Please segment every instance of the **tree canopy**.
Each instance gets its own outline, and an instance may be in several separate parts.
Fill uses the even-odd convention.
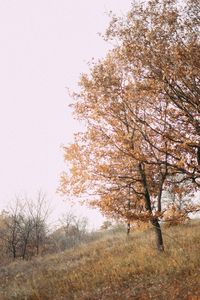
[[[70,170],[62,174],[60,189],[64,194],[75,196],[88,195],[86,202],[100,208],[103,214],[129,220],[149,220],[156,227],[158,248],[163,249],[163,245],[159,221],[165,210],[162,204],[163,192],[170,189],[179,196],[195,191],[200,185],[200,80],[199,74],[200,62],[199,28],[200,24],[200,9],[198,0],[185,1],[181,4],[176,0],[154,0],[142,3],[135,2],[125,18],[113,16],[104,38],[113,42],[113,48],[104,59],[91,64],[90,74],[82,74],[80,82],[80,91],[74,94],[74,102],[73,107],[76,118],[85,121],[86,127],[84,132],[76,134],[74,143],[64,148],[65,159],[70,166]],[[197,210],[199,207],[185,201],[182,209],[185,213]]]

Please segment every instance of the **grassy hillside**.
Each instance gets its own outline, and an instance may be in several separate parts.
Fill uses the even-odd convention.
[[[0,269],[0,300],[7,300],[15,299],[40,300],[82,299],[98,300],[103,299],[107,300],[140,299],[192,299],[198,299],[195,295],[200,296],[200,222],[163,229],[165,245],[166,249],[164,253],[159,253],[155,250],[154,239],[154,234],[152,230],[147,230],[143,233],[135,232],[127,239],[125,234],[117,234],[113,236],[107,236],[98,241],[80,246],[76,249],[57,254],[35,259],[29,262],[16,262]]]

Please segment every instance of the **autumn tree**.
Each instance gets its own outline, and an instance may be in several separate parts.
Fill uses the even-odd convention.
[[[82,84],[84,88],[82,92],[78,97],[79,100],[76,105],[76,111],[78,115],[88,121],[87,133],[77,135],[77,143],[70,146],[66,151],[66,159],[71,160],[72,164],[71,173],[71,178],[63,177],[63,187],[68,189],[64,191],[76,194],[87,192],[97,195],[96,199],[92,198],[90,203],[99,207],[105,214],[130,220],[134,220],[141,219],[145,220],[150,219],[156,230],[158,249],[163,250],[163,244],[161,232],[157,217],[153,212],[153,204],[156,197],[158,201],[158,211],[161,212],[161,199],[163,187],[168,170],[167,161],[167,150],[166,143],[158,139],[157,146],[154,145],[155,139],[155,130],[145,125],[152,121],[156,122],[146,110],[147,103],[143,99],[149,98],[149,92],[140,89],[140,83],[136,84],[131,81],[123,70],[123,65],[119,64],[118,57],[113,54],[111,58],[111,54],[101,63],[94,67],[91,78],[83,76],[82,80]],[[165,117],[161,108],[160,119]]]
[[[117,42],[120,46],[119,48],[121,59],[126,64],[128,72],[138,79],[148,81],[147,85],[157,87],[160,92],[168,103],[167,120],[170,128],[163,138],[173,142],[174,152],[180,163],[175,165],[178,172],[185,175],[181,180],[190,179],[199,187],[199,168],[200,156],[199,141],[200,111],[199,100],[200,92],[199,85],[200,51],[199,39],[200,19],[199,15],[200,7],[199,1],[193,0],[184,1],[181,5],[179,1],[174,0],[164,1],[153,0],[142,4],[134,3],[132,9],[125,19],[114,17],[107,31],[106,38]]]
[[[192,187],[198,189],[200,172],[199,173],[200,152],[199,121],[200,123],[199,106],[199,98],[200,94],[199,83],[200,82],[199,73],[200,62],[199,39],[200,20],[199,13],[200,10],[199,1],[185,1],[181,6],[179,1],[149,1],[148,4],[140,4],[134,3],[133,7],[125,19],[114,17],[107,31],[106,38],[117,41],[120,60],[126,65],[127,71],[138,79],[146,84],[145,88],[150,90],[152,86],[157,87],[157,92],[153,98],[159,97],[164,98],[166,102],[166,128],[165,132],[161,133],[158,126],[157,129],[162,139],[168,143],[168,154],[173,159],[167,160],[173,168],[176,179],[172,178],[174,184],[180,184],[179,188],[176,188],[177,194],[181,195],[182,187],[180,187],[182,183],[186,184],[189,193]]]
[[[107,39],[117,40],[117,44],[103,60],[91,66],[91,71],[89,75],[82,75],[80,83],[81,91],[74,95],[75,102],[73,106],[76,116],[86,124],[86,132],[75,135],[75,143],[65,148],[65,159],[69,161],[70,171],[62,174],[61,183],[61,192],[74,196],[88,195],[87,203],[99,207],[104,214],[128,220],[150,220],[155,229],[158,249],[164,250],[162,235],[159,220],[163,214],[162,201],[163,191],[172,186],[181,182],[187,181],[191,190],[199,186],[199,164],[198,160],[199,142],[199,136],[197,128],[199,102],[198,54],[195,49],[198,48],[198,38],[196,32],[198,24],[195,18],[196,10],[185,20],[185,15],[193,3],[188,1],[183,11],[175,1],[150,1],[143,5],[135,3],[125,19],[114,17],[106,34]],[[192,208],[186,207],[186,211]],[[174,190],[179,193],[178,189]]]

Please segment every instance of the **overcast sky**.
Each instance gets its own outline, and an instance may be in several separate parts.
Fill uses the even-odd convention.
[[[59,183],[59,175],[65,168],[62,152],[60,148],[60,144],[66,144],[73,141],[73,132],[78,129],[78,124],[72,119],[71,112],[68,106],[70,102],[66,87],[75,89],[80,73],[87,71],[87,63],[92,57],[96,58],[103,57],[109,46],[98,36],[97,32],[104,32],[108,24],[109,20],[105,13],[111,10],[118,14],[125,14],[130,7],[131,0],[0,0],[0,87],[0,137],[1,141],[0,160],[0,209],[4,208],[8,202],[18,195],[28,194],[32,197],[40,188],[45,192],[55,208],[55,214],[65,209],[62,198],[55,193]],[[87,212],[90,218],[98,219],[96,214]]]

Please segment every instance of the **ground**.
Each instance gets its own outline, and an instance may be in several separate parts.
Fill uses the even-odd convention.
[[[177,299],[200,300],[200,222],[192,222],[186,225],[181,225],[168,228],[162,227],[165,245],[165,249],[164,253],[158,252],[155,247],[155,238],[153,229],[147,229],[142,232],[133,232],[128,239],[124,232],[116,233],[109,232],[105,234],[98,240],[61,253],[56,254],[34,259],[28,262],[20,261],[14,262],[6,266],[0,268],[0,300],[26,300],[120,300],[136,299],[144,300],[149,299],[168,300]]]

